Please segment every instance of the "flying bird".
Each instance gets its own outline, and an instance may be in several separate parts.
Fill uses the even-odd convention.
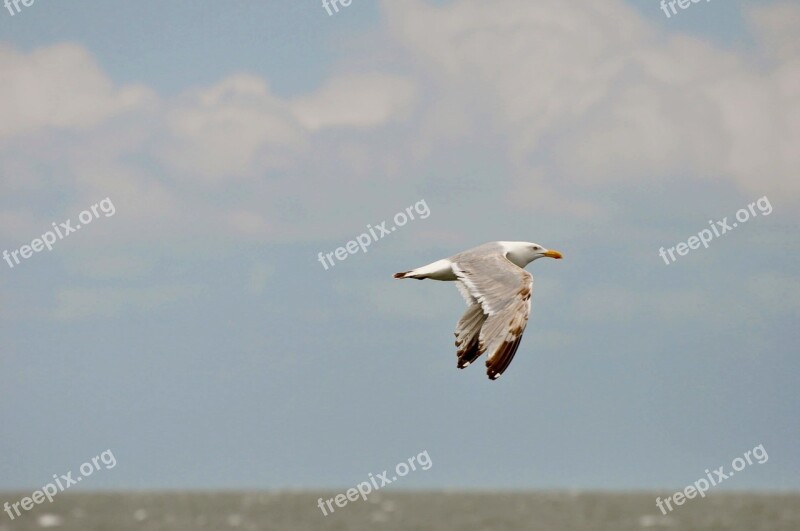
[[[428,279],[454,282],[469,306],[455,327],[458,369],[466,368],[485,352],[489,352],[486,362],[488,378],[496,380],[509,366],[518,348],[529,317],[533,284],[533,276],[522,268],[542,256],[561,260],[562,254],[530,242],[499,241],[487,243],[452,256],[412,270],[394,274],[394,278]]]

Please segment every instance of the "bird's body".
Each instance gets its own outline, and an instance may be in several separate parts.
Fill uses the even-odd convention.
[[[486,363],[488,377],[493,380],[499,377],[506,369],[515,355],[528,320],[534,278],[523,267],[540,257],[561,258],[561,254],[556,251],[550,251],[535,243],[498,241],[487,243],[452,256],[412,270],[394,274],[395,278],[429,279],[455,282],[467,304],[468,308],[457,324],[455,333],[459,368],[467,367],[485,352],[489,353]]]

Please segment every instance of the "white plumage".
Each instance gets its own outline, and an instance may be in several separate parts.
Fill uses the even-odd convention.
[[[412,270],[394,274],[395,278],[431,279],[445,281],[454,281],[469,307],[458,322],[455,333],[459,369],[467,367],[485,352],[489,352],[486,363],[488,377],[494,381],[506,370],[518,348],[530,314],[530,303],[533,286],[533,277],[523,269],[528,263],[542,257],[562,259],[560,252],[549,250],[535,243],[498,241],[487,243],[452,256]]]

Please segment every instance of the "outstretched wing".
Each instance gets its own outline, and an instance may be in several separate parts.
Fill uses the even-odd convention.
[[[469,306],[457,324],[455,332],[456,339],[455,344],[457,347],[458,369],[464,369],[477,359],[482,353],[479,349],[479,336],[481,328],[487,317],[480,304],[470,293],[464,284],[460,281],[456,281],[456,285]]]
[[[518,348],[530,314],[530,302],[533,286],[532,276],[526,271],[507,260],[501,253],[489,255],[475,256],[459,256],[453,263],[452,269],[473,299],[478,303],[486,317],[480,327],[475,358],[488,351],[486,364],[488,377],[493,380],[498,378],[510,364]],[[470,308],[461,320],[467,318]]]

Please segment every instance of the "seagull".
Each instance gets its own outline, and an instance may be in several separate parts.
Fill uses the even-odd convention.
[[[394,278],[402,279],[411,278],[420,280],[427,279],[455,282],[468,307],[457,324],[455,334],[459,369],[466,368],[485,352],[489,353],[486,362],[488,378],[495,381],[507,369],[517,350],[529,317],[533,284],[533,276],[522,268],[542,256],[561,260],[562,254],[532,242],[498,241],[484,244],[412,270],[394,274]]]

